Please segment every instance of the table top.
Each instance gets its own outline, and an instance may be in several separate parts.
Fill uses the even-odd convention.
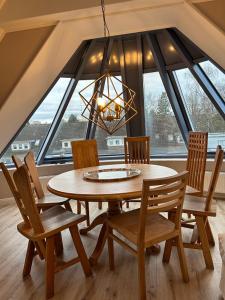
[[[74,170],[66,172],[56,176],[49,180],[48,185],[48,190],[54,194],[64,197],[72,199],[87,201],[109,201],[125,199],[136,198],[141,197],[142,189],[142,185],[143,179],[148,179],[163,178],[177,174],[176,170],[166,167],[157,165],[149,164],[116,164],[112,165],[104,165],[96,167],[87,168]],[[100,169],[115,168],[132,168],[136,168],[141,170],[141,174],[138,176],[124,181],[108,182],[96,182],[88,181],[83,178],[83,173],[89,171]]]

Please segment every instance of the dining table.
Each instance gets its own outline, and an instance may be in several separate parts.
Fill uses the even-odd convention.
[[[102,165],[94,167],[72,170],[55,176],[50,179],[47,186],[48,190],[55,195],[81,201],[88,202],[98,202],[100,201],[108,203],[108,209],[96,217],[89,226],[80,230],[80,234],[86,234],[98,225],[102,224],[96,245],[89,259],[90,263],[95,266],[103,250],[107,237],[107,227],[106,222],[109,217],[113,215],[122,213],[122,201],[132,199],[140,199],[142,195],[142,186],[143,180],[148,179],[164,178],[178,174],[174,169],[159,165],[151,164],[114,164],[112,165]],[[110,173],[114,170],[129,170],[131,169],[139,170],[139,174],[137,176],[129,178],[117,178],[105,180],[90,180],[84,176],[84,175],[94,171],[101,172],[106,171]]]

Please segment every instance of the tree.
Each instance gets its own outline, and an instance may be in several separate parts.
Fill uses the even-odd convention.
[[[69,116],[68,123],[74,123],[79,122],[76,115],[72,114]]]
[[[211,133],[221,132],[225,132],[225,122],[207,96],[198,83],[193,77],[193,76],[190,72],[186,71],[183,78],[180,78],[180,82],[183,91],[187,109],[189,115],[193,124],[195,130],[213,132]],[[210,67],[206,72],[206,73],[210,75],[211,80],[218,83],[216,76],[218,76],[218,71]]]
[[[162,92],[162,93],[158,101],[158,104],[153,115],[154,119],[153,120],[153,130],[154,134],[153,139],[154,139],[156,144],[163,146],[167,146],[169,141],[169,135],[173,135],[173,141],[176,141],[176,137],[178,133],[178,129],[174,115],[173,115],[171,107],[166,92]]]
[[[169,104],[169,102],[166,92],[162,92],[162,93],[159,99],[158,104],[156,111],[156,115],[158,116],[162,116],[171,115],[171,110]]]

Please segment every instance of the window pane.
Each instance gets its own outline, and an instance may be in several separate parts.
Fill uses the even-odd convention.
[[[100,155],[114,155],[123,154],[124,152],[124,136],[126,136],[127,135],[126,130],[126,126],[121,127],[121,128],[112,135],[110,135],[105,131],[99,127],[97,125],[96,130],[95,137],[97,141],[98,147],[98,151]],[[119,81],[115,80],[113,80],[113,82],[118,93],[118,94],[122,93],[122,85]],[[111,96],[111,97],[115,97],[116,95],[114,90],[111,85],[109,85],[110,89],[109,92]],[[115,76],[120,80],[121,80],[121,76]],[[104,93],[107,93],[106,89],[105,91],[104,89]]]
[[[47,156],[50,157],[50,156],[59,157],[70,156],[72,152],[71,150],[71,146],[70,142],[74,140],[85,139],[86,135],[87,126],[88,120],[81,116],[85,106],[78,93],[85,87],[93,81],[91,80],[80,80],[78,83],[76,88],[72,96],[69,104],[66,110],[58,128],[51,144],[47,153]],[[85,97],[89,98],[92,96],[93,90],[89,89],[85,95],[83,91]]]
[[[102,129],[98,127],[96,127],[96,133],[95,137],[97,141],[98,147],[98,151],[100,155],[113,155],[124,154],[124,137],[127,135],[126,130],[126,126],[124,126],[121,128],[112,135],[110,135],[105,131]]]
[[[214,64],[209,61],[205,61],[205,62],[200,63],[200,65],[213,84],[217,90],[223,98],[225,101],[225,74],[217,68]]]
[[[178,79],[189,116],[192,122],[193,126],[196,131],[204,131],[209,132],[208,143],[208,151],[215,151],[217,144],[225,145],[225,121],[220,115],[215,108],[189,70],[190,69],[183,69],[175,72]]]
[[[22,160],[28,150],[32,150],[36,156],[45,138],[49,128],[53,120],[57,110],[65,92],[70,80],[69,78],[60,78],[43,101],[38,108],[34,113],[13,142],[9,147],[6,152],[1,159],[6,163],[12,163],[11,159],[11,155],[18,155]]]
[[[158,72],[153,72],[151,73],[147,73],[143,75],[144,83],[144,93],[145,115],[145,120],[146,134],[150,136],[150,148],[151,154],[155,155],[166,154],[168,155],[176,153],[186,153],[186,147],[182,138],[182,136],[177,124],[177,122],[173,112],[168,98],[164,87]]]

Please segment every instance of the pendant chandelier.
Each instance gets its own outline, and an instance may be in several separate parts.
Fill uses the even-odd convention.
[[[106,68],[104,73],[97,79],[81,90],[79,94],[85,105],[85,107],[82,113],[82,116],[104,130],[111,135],[126,124],[130,120],[138,113],[135,107],[134,99],[136,93],[120,80],[115,76],[111,74],[108,68]],[[101,5],[103,18],[104,28],[104,35],[106,39],[106,45],[108,45],[110,35],[105,16],[105,9],[104,0],[101,0]],[[105,47],[104,51],[103,60],[107,53],[107,47]],[[88,99],[85,95],[89,95],[91,94],[93,95]],[[92,94],[93,88],[94,92]]]

